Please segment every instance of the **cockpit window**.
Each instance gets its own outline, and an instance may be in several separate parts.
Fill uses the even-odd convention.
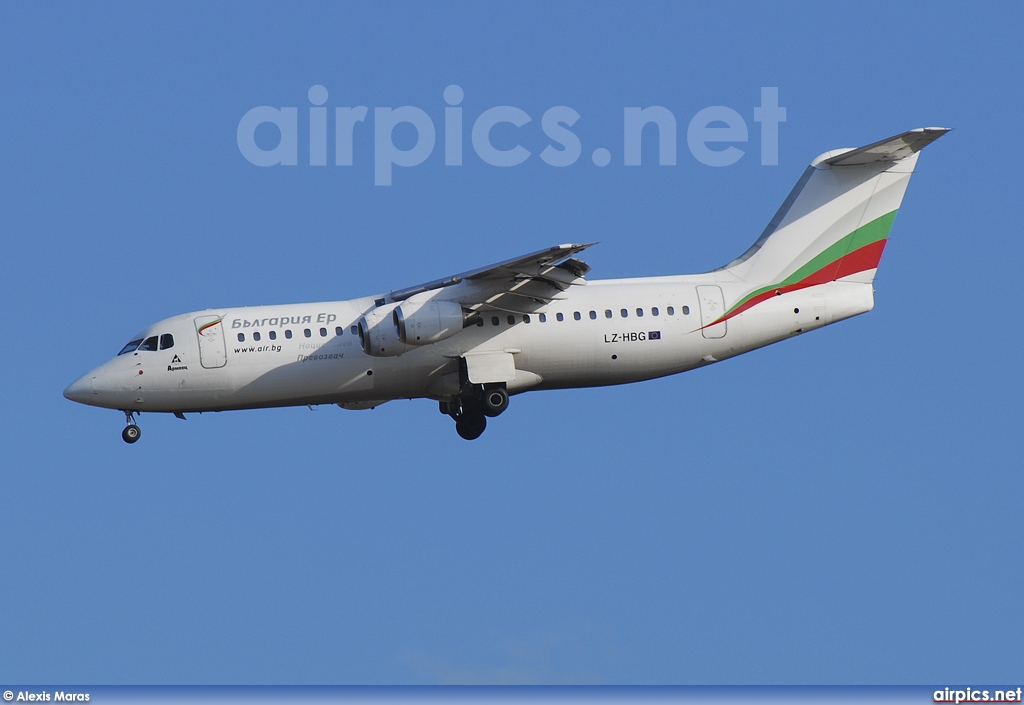
[[[122,349],[118,354],[120,356],[132,352],[136,351],[142,341],[142,338],[133,340],[127,344]]]
[[[158,348],[158,336],[151,336],[153,337],[146,338],[139,347],[137,351],[156,351]]]
[[[174,345],[174,340],[172,334],[162,334],[160,337],[160,350],[164,350],[172,348]]]

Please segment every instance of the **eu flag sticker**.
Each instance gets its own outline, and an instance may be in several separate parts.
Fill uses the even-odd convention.
[[[652,331],[648,333],[648,340],[661,340],[661,331]]]

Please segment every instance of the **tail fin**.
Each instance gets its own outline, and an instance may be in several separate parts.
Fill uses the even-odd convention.
[[[916,129],[857,149],[833,150],[818,157],[812,162],[757,241],[739,258],[722,268],[750,285],[753,290],[734,309],[752,306],[759,298],[837,280],[872,283],[892,224],[916,164],[920,150],[950,130],[946,128],[929,127]]]

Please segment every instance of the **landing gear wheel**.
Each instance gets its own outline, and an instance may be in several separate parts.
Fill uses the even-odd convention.
[[[502,413],[508,408],[509,402],[509,396],[505,388],[484,389],[482,397],[482,410],[485,415],[489,417],[496,417]]]
[[[122,432],[122,439],[127,443],[132,444],[139,440],[141,436],[141,430],[136,424],[127,425]]]
[[[483,414],[477,413],[463,414],[456,422],[456,430],[459,436],[466,440],[474,440],[480,437],[486,427],[486,418]]]

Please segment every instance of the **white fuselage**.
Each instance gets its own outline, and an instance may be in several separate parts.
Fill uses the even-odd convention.
[[[871,283],[838,281],[780,294],[724,322],[705,328],[749,287],[714,272],[700,275],[592,281],[569,289],[563,297],[528,315],[480,308],[480,321],[447,339],[427,345],[407,347],[401,355],[380,357],[365,353],[355,328],[360,317],[377,307],[378,296],[334,302],[205,310],[169,318],[147,328],[138,338],[172,335],[171,348],[130,352],[117,356],[76,381],[65,394],[83,403],[128,411],[185,412],[331,403],[359,409],[397,398],[451,399],[459,394],[459,363],[463,355],[490,352],[512,353],[516,377],[506,385],[510,394],[530,390],[622,384],[673,374],[700,367],[866,311],[874,306]],[[199,335],[199,329],[220,317],[221,321]]]

